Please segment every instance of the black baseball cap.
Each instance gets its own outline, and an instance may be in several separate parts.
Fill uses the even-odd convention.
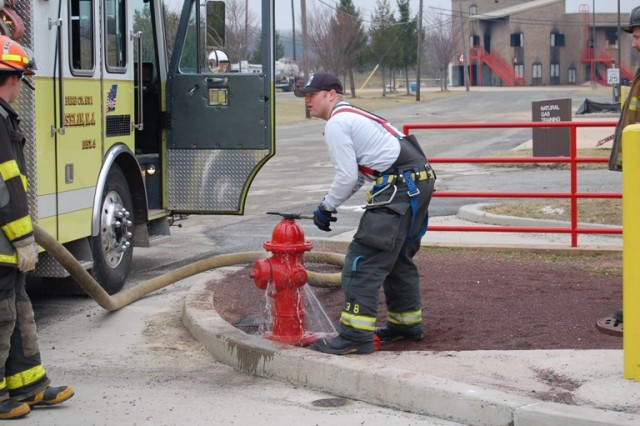
[[[325,72],[318,72],[310,77],[304,87],[295,90],[294,93],[296,97],[303,97],[308,93],[312,93],[320,91],[326,91],[335,90],[339,94],[343,94],[343,87],[341,81],[333,74]]]

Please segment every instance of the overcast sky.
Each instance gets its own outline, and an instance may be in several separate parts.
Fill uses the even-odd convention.
[[[586,4],[590,10],[593,6],[595,1],[595,12],[609,12],[616,13],[618,10],[618,0],[566,0],[566,4],[567,12],[572,13],[578,12],[581,4]],[[278,31],[290,31],[292,27],[291,0],[275,0],[276,16],[276,26]],[[423,0],[424,13],[435,13],[439,11],[446,14],[450,14],[451,4],[451,0]],[[306,0],[307,10],[309,14],[314,10],[325,11],[331,14],[339,0]],[[353,0],[354,5],[359,8],[365,22],[369,21],[376,7],[377,0]],[[629,13],[633,7],[640,5],[640,0],[619,0],[621,13]],[[300,0],[293,0],[293,4],[295,9],[296,23],[296,30],[299,32]],[[417,14],[419,6],[420,0],[411,0],[411,9],[414,14]],[[397,11],[397,0],[389,0],[389,3],[394,11]]]

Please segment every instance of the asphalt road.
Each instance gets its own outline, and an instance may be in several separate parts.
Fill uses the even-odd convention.
[[[77,396],[59,408],[39,409],[29,415],[25,424],[35,425],[234,424],[278,425],[282,424],[407,425],[411,424],[450,425],[446,422],[352,401],[343,406],[317,407],[331,395],[274,381],[247,376],[216,362],[187,333],[180,324],[181,305],[190,283],[184,281],[160,291],[115,313],[107,313],[86,297],[55,294],[48,290],[61,283],[49,281],[31,289],[40,332],[43,360],[55,384],[67,383],[76,386]],[[280,127],[277,133],[277,154],[258,174],[251,187],[243,216],[192,216],[172,229],[173,240],[160,246],[134,250],[134,266],[128,287],[192,261],[216,254],[260,250],[280,218],[265,213],[269,211],[310,214],[323,196],[334,174],[322,138],[323,121],[310,120],[304,123]],[[407,122],[530,121],[532,101],[574,97],[574,110],[585,98],[567,88],[554,90],[483,91],[477,90],[418,105],[406,105],[378,112],[399,126]],[[438,169],[438,188],[456,190],[491,190],[524,188],[554,191],[561,185],[566,190],[563,172],[539,172],[496,169],[469,165],[450,165]],[[530,138],[530,131],[515,129],[478,131],[436,131],[418,136],[428,156],[482,156],[497,150],[511,149]],[[360,215],[361,196],[357,194],[340,209],[333,233],[318,231],[310,221],[300,221],[308,239],[321,238],[355,229]],[[439,198],[432,201],[431,216],[455,215],[460,205],[477,201]],[[620,173],[588,172],[584,185],[619,188]]]

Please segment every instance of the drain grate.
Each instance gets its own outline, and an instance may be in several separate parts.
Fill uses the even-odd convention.
[[[332,408],[345,406],[350,402],[344,398],[325,398],[323,399],[319,399],[312,402],[312,405],[318,407]]]

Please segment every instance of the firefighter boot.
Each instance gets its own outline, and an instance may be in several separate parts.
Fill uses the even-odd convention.
[[[69,386],[65,386],[53,387],[49,386],[34,395],[27,397],[22,397],[18,396],[12,397],[12,400],[22,402],[28,404],[29,407],[45,405],[47,406],[59,404],[71,398],[74,394],[74,390]]]
[[[20,418],[26,416],[30,412],[30,408],[28,404],[24,402],[19,402],[9,399],[0,402],[0,419],[13,419]]]
[[[312,346],[311,348],[317,351],[325,353],[337,355],[358,354],[368,354],[374,352],[375,349],[373,341],[357,341],[345,338],[345,337],[339,335],[334,337],[318,339]]]
[[[388,324],[384,327],[376,328],[374,332],[382,342],[390,342],[405,339],[416,341],[422,340],[424,336],[424,329],[422,324],[417,324],[409,326],[401,326],[392,324]]]

